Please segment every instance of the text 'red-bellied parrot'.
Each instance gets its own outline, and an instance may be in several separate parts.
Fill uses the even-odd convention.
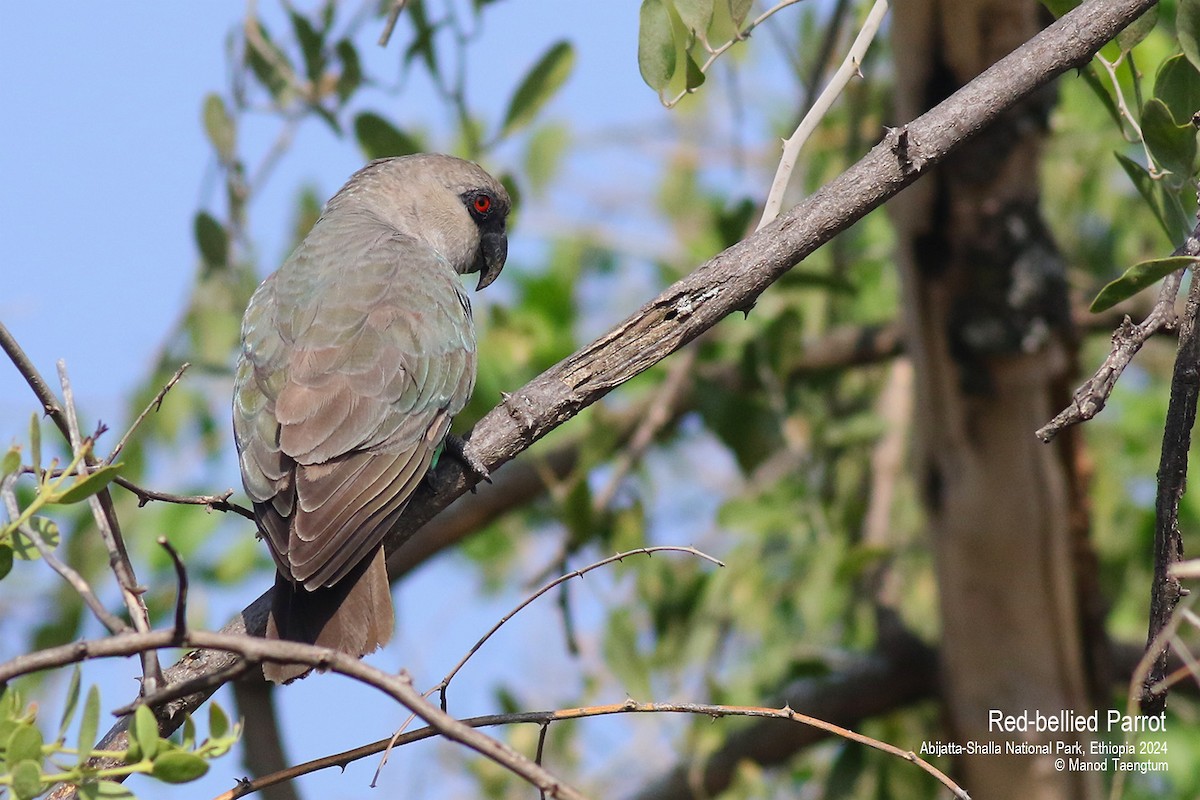
[[[395,623],[382,544],[446,436],[452,419],[468,402],[476,377],[476,339],[469,301],[458,275],[479,272],[478,290],[495,281],[508,255],[505,223],[511,202],[503,186],[475,164],[442,154],[422,154],[374,161],[356,173],[329,202],[323,215],[285,263],[256,289],[245,314],[234,391],[233,422],[243,482],[278,569],[267,637],[318,644],[361,657],[389,641]],[[307,667],[267,663],[263,674],[280,683],[304,675]]]

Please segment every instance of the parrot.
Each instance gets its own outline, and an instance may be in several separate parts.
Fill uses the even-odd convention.
[[[458,276],[478,272],[477,292],[496,280],[507,258],[506,220],[512,203],[503,185],[474,163],[448,155],[423,153],[372,161],[355,173],[327,204],[319,220],[282,265],[256,288],[245,311],[233,390],[233,428],[243,486],[251,500],[260,538],[266,541],[277,569],[265,637],[314,644],[361,657],[389,642],[395,619],[382,542],[442,449],[462,454],[461,441],[448,436],[451,419],[466,406],[476,379],[476,336],[469,297]],[[284,684],[311,672],[307,666],[263,662],[264,677]],[[485,479],[483,465],[464,459]]]

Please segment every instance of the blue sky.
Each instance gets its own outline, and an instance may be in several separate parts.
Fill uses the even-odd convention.
[[[185,298],[197,261],[191,221],[198,208],[216,206],[213,156],[199,124],[202,96],[225,87],[224,39],[245,11],[241,2],[125,3],[64,7],[43,3],[6,3],[0,34],[0,96],[6,120],[0,167],[4,188],[0,196],[0,316],[46,376],[53,377],[55,359],[66,359],[84,415],[118,424],[126,393],[137,384]],[[525,0],[494,4],[477,51],[489,59],[471,74],[472,97],[495,120],[523,71],[558,37],[570,38],[578,49],[576,72],[547,112],[592,141],[592,155],[568,167],[580,179],[641,188],[654,174],[617,141],[602,141],[614,131],[649,137],[670,132],[673,119],[641,81],[636,68],[637,0],[605,4]],[[430,686],[522,593],[520,586],[499,598],[480,598],[472,577],[451,563],[436,563],[410,577],[398,591],[398,641],[374,662],[389,669],[403,664]],[[405,715],[374,691],[326,675],[289,687],[279,700],[294,760],[316,757],[386,735]],[[488,686],[498,678],[524,682],[535,668],[546,704],[571,692],[578,673],[564,655],[557,612],[551,602],[525,612],[459,677],[456,714],[493,712]],[[303,128],[269,184],[250,209],[252,239],[264,266],[280,262],[297,189],[315,184],[328,196],[363,160],[356,147],[314,122]],[[383,775],[381,796],[443,797],[470,789],[447,774],[428,743],[395,755]],[[568,192],[527,215],[513,235],[513,253],[534,248],[563,218],[586,218],[596,197]],[[0,432],[19,433],[34,405],[27,387],[6,361],[0,365]],[[335,769],[303,782],[310,797],[361,797],[376,763],[370,759],[341,775]],[[234,753],[217,763],[201,785],[173,791],[140,781],[132,786],[143,797],[212,796],[244,773]],[[90,665],[84,679],[99,682],[108,707],[131,699],[133,663]],[[398,111],[426,130],[445,131],[428,87],[414,80]],[[642,219],[620,219],[621,199],[609,197],[607,223],[646,236],[630,246],[651,251],[658,245]],[[575,590],[581,615],[601,606],[615,582],[591,578]],[[214,617],[233,611],[266,587],[248,586],[245,595],[212,599]],[[272,130],[252,127],[244,135],[252,162],[270,145]],[[603,743],[608,728],[614,747],[628,746],[626,723],[598,722],[591,728]],[[364,59],[392,59],[409,34],[402,22],[389,52],[364,51]],[[263,1],[261,12],[281,30],[278,7]],[[539,564],[544,556],[533,541],[523,545]],[[471,594],[471,603],[445,602]]]

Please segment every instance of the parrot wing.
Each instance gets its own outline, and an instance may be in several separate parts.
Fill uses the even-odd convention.
[[[285,266],[257,290],[243,323],[243,352],[235,383],[234,424],[244,482],[282,575],[311,589],[335,584],[378,547],[425,473],[455,414],[467,403],[475,378],[475,337],[468,300],[451,267],[434,251],[404,236],[379,235],[357,251],[321,245],[324,237],[310,235]]]

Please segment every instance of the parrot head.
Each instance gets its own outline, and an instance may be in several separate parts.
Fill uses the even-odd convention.
[[[372,161],[356,173],[327,206],[325,216],[367,214],[382,220],[402,235],[409,236],[427,245],[443,256],[457,273],[463,274],[480,273],[477,291],[491,284],[499,276],[507,256],[506,221],[512,201],[502,184],[473,162],[442,154],[417,154]]]

